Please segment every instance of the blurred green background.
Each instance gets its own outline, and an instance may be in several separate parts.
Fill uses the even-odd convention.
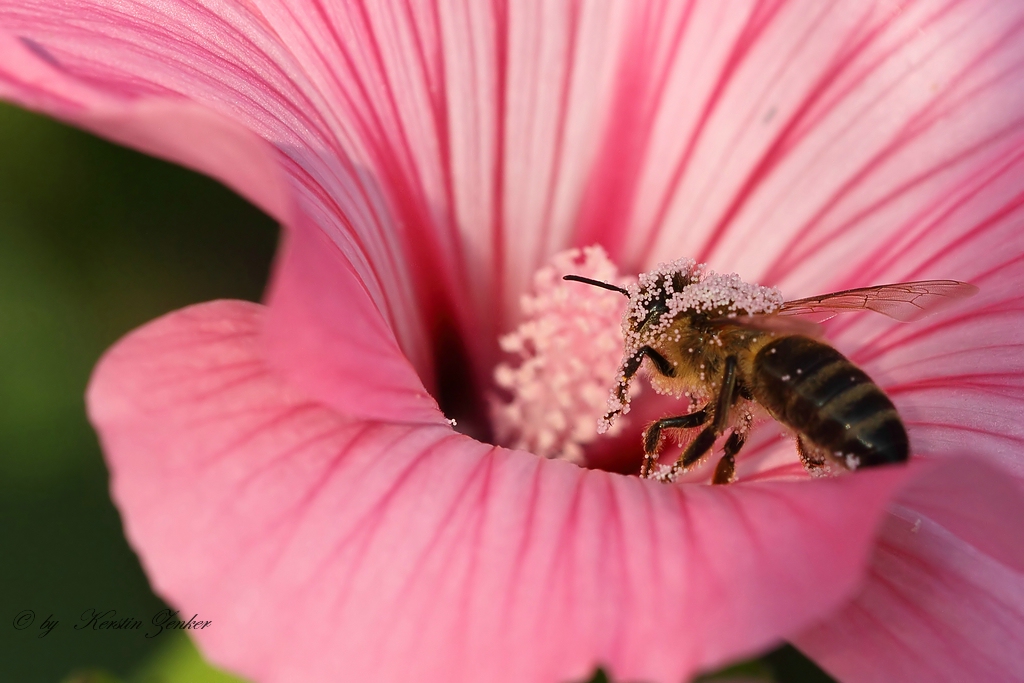
[[[221,683],[236,680],[207,666],[182,633],[146,640],[139,632],[74,631],[71,627],[86,609],[101,609],[146,620],[164,606],[152,593],[134,555],[122,535],[120,520],[107,494],[107,474],[96,438],[85,417],[83,395],[92,368],[102,352],[128,331],[176,308],[217,298],[260,300],[277,240],[277,228],[270,219],[216,183],[185,170],[110,144],[59,124],[0,103],[0,521],[0,586],[0,681],[36,682]],[[831,680],[788,646],[746,665],[741,674],[763,680],[821,682]],[[36,624],[22,632],[13,627],[14,616],[28,608],[36,613]],[[42,639],[38,625],[50,614],[62,624]]]
[[[225,297],[259,300],[277,239],[277,228],[269,218],[214,182],[184,170],[104,142],[55,122],[0,104],[0,520],[0,546],[5,560],[0,564],[0,680],[28,683],[61,681],[77,672],[100,672],[134,681],[211,681],[228,679],[198,672],[202,665],[184,637],[144,639],[139,632],[72,631],[84,609],[115,609],[119,615],[148,619],[163,606],[150,590],[136,558],[122,536],[120,520],[107,494],[107,474],[95,436],[85,417],[83,395],[92,367],[105,349],[130,330],[158,316],[191,303]],[[62,623],[44,639],[35,625],[22,632],[12,628],[15,615],[23,609],[34,609],[39,624],[50,613]],[[106,680],[95,673],[83,680]]]

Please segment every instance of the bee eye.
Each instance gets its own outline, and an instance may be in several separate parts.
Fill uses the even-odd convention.
[[[638,327],[639,331],[656,321],[657,318],[664,313],[667,312],[667,308],[660,301],[652,302],[653,303]]]

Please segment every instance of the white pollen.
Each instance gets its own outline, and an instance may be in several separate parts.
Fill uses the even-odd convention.
[[[618,377],[621,384],[625,384],[619,361],[623,346],[619,322],[628,303],[621,294],[582,283],[561,280],[563,275],[573,274],[617,285],[625,285],[611,261],[599,246],[561,252],[534,275],[532,292],[521,297],[521,322],[515,331],[500,338],[499,346],[510,358],[494,367],[494,383],[505,395],[492,401],[491,412],[497,438],[504,445],[533,452],[544,457],[579,462],[584,460],[584,446],[598,438],[595,425],[608,409],[606,389],[608,378]],[[621,405],[620,412],[628,412],[628,405]]]
[[[644,346],[658,347],[682,341],[686,319],[694,315],[709,318],[770,313],[782,306],[783,298],[780,290],[744,282],[737,274],[718,274],[692,259],[684,258],[672,262],[660,264],[652,270],[639,275],[636,283],[627,287],[629,303],[621,324],[624,348],[617,385],[613,387],[605,416],[600,420],[599,431],[607,430],[619,414],[628,412],[630,381],[624,378],[626,368],[636,363],[637,357]],[[681,396],[702,393],[707,377],[703,371],[697,376],[701,386],[686,387],[675,383],[668,386],[658,382],[652,383],[656,391]],[[721,336],[716,334],[700,342],[723,347]],[[697,348],[687,347],[688,354],[696,354]],[[705,370],[702,363],[697,370]]]

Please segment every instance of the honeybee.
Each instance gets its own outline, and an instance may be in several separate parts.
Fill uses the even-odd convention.
[[[626,288],[572,274],[563,278],[616,291],[630,298],[622,325],[625,349],[617,383],[598,431],[605,432],[618,415],[629,411],[629,385],[642,366],[656,391],[688,398],[700,408],[686,415],[664,417],[648,425],[643,434],[644,456],[639,476],[672,481],[699,463],[728,428],[732,429],[714,473],[713,484],[735,481],[735,457],[743,446],[755,417],[755,404],[796,434],[797,451],[806,470],[817,477],[830,472],[833,464],[848,470],[907,461],[909,450],[907,432],[890,398],[859,368],[831,346],[819,340],[823,320],[842,312],[871,310],[903,322],[916,320],[955,300],[977,293],[976,286],[952,280],[917,281],[847,290],[784,302],[780,290],[743,282],[737,275],[719,275],[690,259],[680,259],[640,275],[637,283]],[[657,464],[665,430],[690,430],[701,428],[671,466]]]

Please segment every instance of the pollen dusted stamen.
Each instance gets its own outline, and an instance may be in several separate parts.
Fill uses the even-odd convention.
[[[513,358],[496,366],[494,375],[497,386],[508,392],[508,401],[496,400],[491,408],[498,442],[549,458],[562,459],[579,463],[583,461],[583,446],[597,438],[595,423],[605,413],[608,378],[616,376],[623,347],[620,325],[628,301],[613,288],[623,283],[614,265],[599,246],[561,252],[534,275],[533,292],[521,298],[522,321],[517,330],[499,339],[500,347]],[[581,285],[579,281],[562,281],[567,273],[610,284],[612,289]]]

